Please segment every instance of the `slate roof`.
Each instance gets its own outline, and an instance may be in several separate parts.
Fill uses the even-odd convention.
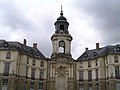
[[[110,45],[106,46],[101,48],[99,48],[99,50],[94,49],[90,50],[86,50],[77,60],[78,61],[88,60],[92,60],[99,57],[103,57],[109,54],[120,54],[120,45],[118,44],[116,45],[112,45],[114,46]]]
[[[2,40],[0,40],[0,50],[6,50],[17,51],[21,53],[22,54],[28,55],[29,56],[35,59],[46,59],[46,58],[38,49],[34,47],[26,46],[18,42],[13,42]]]

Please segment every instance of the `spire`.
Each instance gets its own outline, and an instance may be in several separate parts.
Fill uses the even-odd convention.
[[[62,4],[61,6],[61,11],[60,15],[63,16]]]

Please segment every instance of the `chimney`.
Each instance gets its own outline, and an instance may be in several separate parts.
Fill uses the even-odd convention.
[[[23,45],[26,46],[27,42],[25,38],[23,41]]]
[[[99,47],[99,43],[96,43],[96,50],[97,50],[101,49]]]
[[[85,51],[89,50],[87,49],[89,48],[85,48]]]
[[[37,48],[37,43],[33,43],[33,47],[36,48]]]

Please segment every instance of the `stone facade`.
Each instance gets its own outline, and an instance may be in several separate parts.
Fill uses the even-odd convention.
[[[0,90],[120,90],[120,45],[111,46],[99,47],[99,43],[96,44],[96,49],[90,50],[86,48],[85,52],[76,60],[72,58],[71,49],[72,36],[69,33],[68,29],[69,23],[68,23],[66,18],[63,16],[63,12],[61,11],[60,15],[54,25],[55,25],[55,31],[51,37],[52,45],[52,50],[51,56],[50,58],[46,58],[37,48],[37,44],[35,43],[34,42],[33,47],[27,46],[27,42],[24,38],[24,40],[23,44],[18,42],[13,42],[2,40],[0,40]]]

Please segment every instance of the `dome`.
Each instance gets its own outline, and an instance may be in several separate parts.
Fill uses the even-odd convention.
[[[67,20],[63,15],[63,11],[61,9],[60,17],[57,18],[57,21],[62,20],[67,21]]]
[[[62,14],[61,16],[56,19],[59,20],[65,20],[66,21],[67,20]]]
[[[65,24],[69,25],[69,23],[67,21],[66,17],[63,16],[63,12],[61,8],[60,16],[56,19],[58,20],[54,23],[55,26],[58,22],[58,24],[64,23],[63,24],[67,23]]]

